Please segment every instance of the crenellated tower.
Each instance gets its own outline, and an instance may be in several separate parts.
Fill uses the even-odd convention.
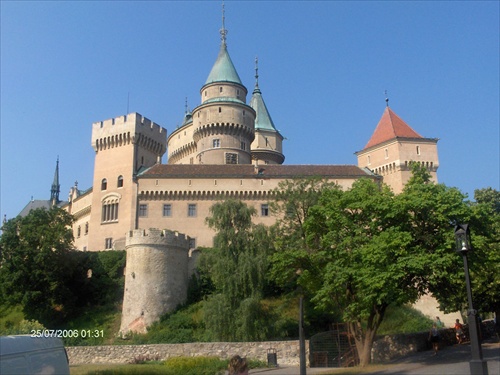
[[[95,159],[90,223],[90,229],[95,232],[107,233],[104,243],[98,236],[90,236],[88,246],[88,250],[100,250],[113,248],[116,241],[124,241],[124,233],[130,230],[136,229],[137,216],[137,188],[135,178],[142,170],[161,162],[161,158],[166,150],[166,130],[157,124],[137,113],[130,114],[92,124],[92,146],[95,152]]]

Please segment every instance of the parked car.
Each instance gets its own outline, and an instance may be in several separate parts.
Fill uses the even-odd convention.
[[[17,335],[13,336],[6,336],[0,337],[0,374],[4,375],[19,374],[25,375],[38,374],[42,375],[57,374],[69,374],[69,363],[67,354],[62,341],[60,338],[46,337],[33,337],[29,335]]]

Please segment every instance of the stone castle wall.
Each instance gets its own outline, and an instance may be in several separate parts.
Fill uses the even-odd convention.
[[[68,354],[70,365],[111,363],[116,364],[123,364],[132,362],[136,358],[144,358],[164,360],[174,357],[214,356],[223,359],[227,359],[237,354],[243,357],[261,360],[267,362],[268,349],[273,348],[276,352],[278,366],[299,366],[299,340],[290,341],[248,342],[220,342],[198,343],[174,344],[132,345],[102,346],[83,346],[66,348]],[[306,340],[306,358],[308,358],[309,342]]]
[[[184,302],[187,296],[189,259],[189,237],[169,230],[150,229],[146,230],[135,230],[130,232],[126,239],[126,248],[127,254],[126,263],[125,286],[120,333],[125,334],[130,331],[144,333],[151,324],[158,320],[164,314],[173,310],[180,304]]]

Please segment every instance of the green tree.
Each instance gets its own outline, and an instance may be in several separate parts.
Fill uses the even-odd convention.
[[[302,232],[300,237],[306,239],[302,243],[286,231],[279,232],[277,242],[282,244],[283,253],[273,256],[273,272],[278,273],[286,265],[301,266],[301,272],[295,272],[296,282],[308,291],[317,307],[324,309],[339,309],[355,339],[362,366],[369,363],[373,340],[389,305],[398,306],[413,302],[423,294],[431,292],[436,294],[440,301],[445,301],[448,291],[458,292],[455,287],[463,277],[463,269],[457,268],[457,255],[454,251],[453,223],[469,221],[474,216],[471,207],[460,190],[432,182],[427,170],[414,163],[412,177],[401,194],[395,196],[386,185],[381,185],[369,179],[361,179],[355,182],[349,190],[344,191],[337,187],[316,191],[316,203],[308,208],[306,218],[301,226]],[[285,263],[289,251],[292,259],[300,259],[300,263]],[[283,191],[282,204],[287,205],[286,191]],[[293,220],[291,216],[283,215],[283,220]]]
[[[265,338],[266,332],[266,314],[260,303],[266,282],[266,276],[268,268],[268,252],[272,244],[266,227],[252,224],[252,217],[256,212],[254,208],[236,200],[228,200],[213,205],[210,210],[211,216],[207,218],[207,224],[217,232],[214,238],[214,249],[205,249],[200,258],[200,266],[203,272],[211,275],[214,291],[207,299],[204,306],[204,319],[208,331],[212,333],[213,339],[226,340],[252,340]]]
[[[0,270],[1,300],[12,303],[21,303],[26,318],[37,320],[46,326],[50,326],[59,322],[63,319],[75,304],[77,298],[64,281],[72,277],[73,269],[68,257],[72,247],[73,237],[71,229],[72,218],[66,211],[56,208],[48,210],[44,209],[33,210],[26,217],[17,217],[8,221],[2,228],[3,232],[0,241],[1,254],[0,259]]]

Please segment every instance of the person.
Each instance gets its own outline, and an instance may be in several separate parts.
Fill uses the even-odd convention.
[[[436,318],[436,325],[438,329],[440,329],[444,327],[444,324],[440,319],[438,315]]]
[[[235,355],[230,359],[228,367],[228,375],[248,375],[248,370],[249,372],[248,365],[246,359],[239,356],[240,355]]]
[[[461,323],[460,325],[459,319],[456,319],[456,321],[454,327],[458,344],[461,344],[463,341],[463,327]]]
[[[433,325],[429,333],[429,340],[432,344],[433,346],[434,354],[432,355],[437,355],[437,354],[439,347],[439,331],[436,323],[433,323]]]

